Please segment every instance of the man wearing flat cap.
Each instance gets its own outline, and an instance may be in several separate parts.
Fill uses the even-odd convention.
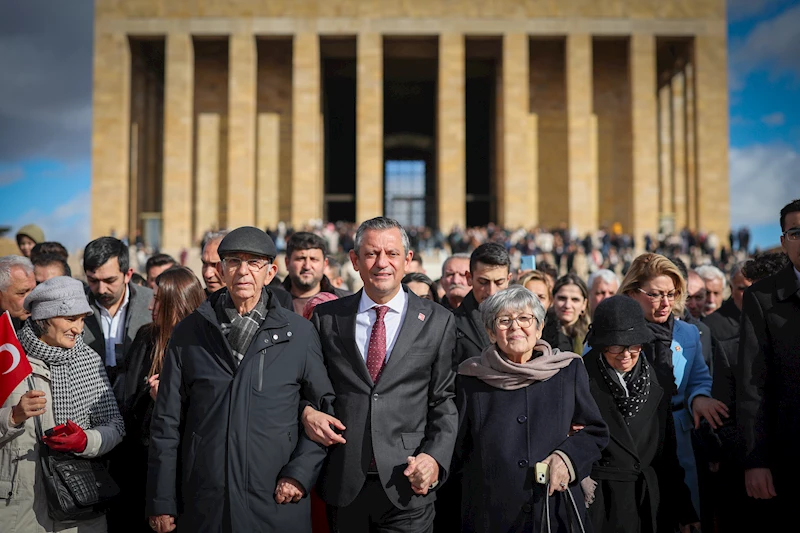
[[[326,454],[325,448],[309,440],[299,426],[298,414],[301,401],[310,403],[332,414],[333,390],[323,362],[319,337],[310,322],[278,305],[268,285],[278,270],[274,262],[277,252],[271,237],[255,227],[242,227],[232,231],[220,242],[218,272],[225,285],[175,328],[165,359],[152,420],[146,505],[151,527],[158,532],[173,531],[178,524],[181,531],[204,532],[208,531],[311,532],[309,493],[316,480]]]

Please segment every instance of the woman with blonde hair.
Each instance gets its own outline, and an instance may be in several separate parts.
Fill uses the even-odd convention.
[[[539,299],[545,310],[549,309],[552,302],[552,286],[549,277],[543,272],[536,269],[526,273],[518,279],[517,283],[534,293]]]
[[[711,397],[712,378],[703,357],[698,328],[675,317],[678,309],[682,309],[687,295],[686,284],[677,266],[664,256],[653,253],[644,253],[634,260],[617,293],[626,295],[638,302],[644,314],[648,327],[656,339],[643,345],[643,352],[655,371],[660,385],[671,398],[670,403],[676,429],[679,461],[685,472],[685,481],[690,490],[695,510],[700,514],[697,472],[690,431],[699,426],[701,416],[706,419],[715,430],[722,422],[722,417],[728,417],[728,409],[723,403]]]
[[[125,389],[122,407],[127,435],[114,462],[112,472],[122,490],[120,505],[109,514],[109,526],[112,531],[123,527],[131,531],[151,531],[145,517],[143,495],[145,491],[149,441],[149,426],[164,358],[173,330],[178,323],[194,311],[205,299],[205,293],[200,282],[193,272],[187,268],[176,266],[168,269],[157,277],[151,307],[153,322],[140,329],[131,347],[125,363],[124,373],[119,378]]]

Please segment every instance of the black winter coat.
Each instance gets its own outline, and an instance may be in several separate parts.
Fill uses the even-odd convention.
[[[220,327],[213,307],[224,289],[213,295],[175,328],[165,360],[151,426],[147,497],[147,515],[177,515],[179,530],[194,532],[310,532],[310,506],[308,496],[295,504],[277,504],[273,497],[277,482],[282,477],[294,478],[304,487],[306,497],[315,483],[326,454],[325,449],[307,438],[298,419],[300,401],[305,400],[332,414],[333,390],[323,362],[319,338],[311,323],[278,305],[268,289],[267,315],[238,367]],[[176,489],[179,484],[181,491],[180,502]]]
[[[478,308],[479,306],[471,290],[466,296],[459,307],[453,312],[456,328],[456,347],[453,359],[453,363],[456,369],[460,363],[472,357],[480,356],[483,350],[491,343],[481,320],[481,314]]]
[[[669,404],[670,400],[659,384],[652,366],[648,367],[650,390],[647,401],[640,407],[640,412],[627,424],[617,407],[610,388],[603,378],[599,351],[593,348],[584,358],[589,378],[591,392],[608,427],[610,439],[599,461],[593,466],[591,476],[597,483],[594,502],[589,508],[589,514],[595,533],[643,533],[676,530],[677,521],[686,524],[697,521],[688,489],[683,481],[684,473],[677,459],[677,444],[674,423]]]
[[[600,458],[600,452],[608,442],[608,431],[589,389],[588,378],[582,360],[576,359],[550,379],[516,390],[500,390],[474,377],[459,375],[457,379],[457,403],[459,414],[459,437],[456,445],[457,463],[463,473],[462,492],[462,532],[498,533],[544,531],[542,522],[546,492],[545,486],[534,482],[535,464],[545,459],[557,449],[568,454],[578,477],[569,487],[582,518],[585,522],[584,495],[579,482],[589,474],[593,463]],[[566,493],[556,493],[550,499],[552,533],[568,531],[571,513]],[[572,423],[586,426],[572,437],[567,436]]]

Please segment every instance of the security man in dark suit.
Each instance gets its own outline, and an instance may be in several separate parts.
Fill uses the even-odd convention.
[[[400,224],[390,218],[378,217],[362,223],[356,234],[354,250],[350,252],[351,261],[364,282],[364,289],[354,295],[319,305],[311,319],[320,335],[325,362],[337,397],[334,409],[338,419],[307,406],[302,414],[308,436],[331,448],[317,487],[319,494],[328,504],[329,523],[332,531],[342,533],[405,531],[429,532],[433,529],[435,490],[447,477],[457,433],[457,412],[454,401],[454,376],[452,358],[455,341],[455,328],[452,314],[437,304],[420,298],[400,283],[412,259],[407,236]],[[330,426],[344,432],[339,436]]]
[[[739,369],[736,388],[737,400],[737,415],[745,445],[745,483],[748,496],[760,500],[772,500],[769,512],[760,513],[758,520],[761,530],[781,530],[796,519],[796,503],[800,495],[800,486],[797,482],[800,472],[797,448],[800,434],[800,198],[785,206],[780,212],[781,244],[791,264],[776,274],[756,282],[744,291],[739,352]]]

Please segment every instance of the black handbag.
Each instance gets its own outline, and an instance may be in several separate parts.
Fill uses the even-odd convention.
[[[44,443],[40,417],[35,416],[35,427],[39,445],[39,458],[48,506],[48,514],[52,520],[63,522],[81,521],[103,516],[120,490],[109,474],[104,464],[100,460],[80,458],[70,453],[63,453],[52,450]],[[34,385],[29,379],[29,385],[32,390]]]

